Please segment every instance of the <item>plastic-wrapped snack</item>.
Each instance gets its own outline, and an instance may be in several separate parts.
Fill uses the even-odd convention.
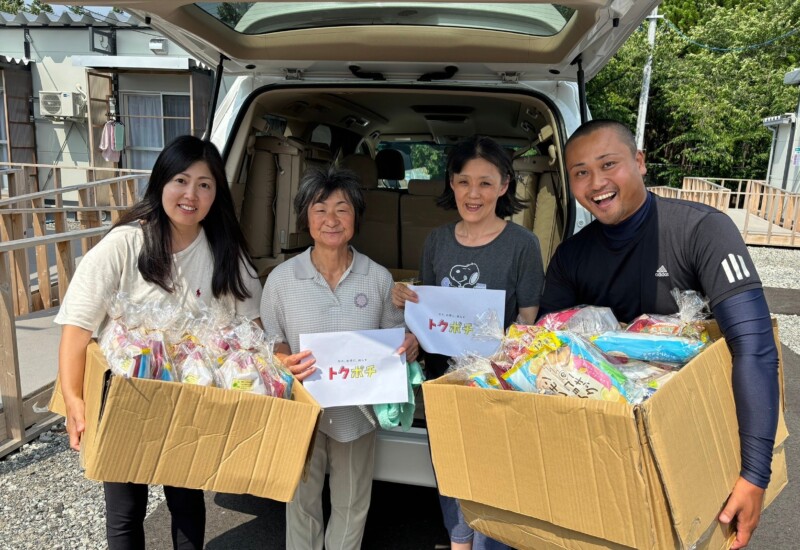
[[[644,314],[634,319],[625,330],[631,332],[675,336],[679,336],[701,340],[706,343],[710,338],[703,322],[708,315],[708,300],[694,290],[681,291],[674,288],[671,293],[678,306],[678,312],[671,315]]]
[[[643,388],[637,383],[626,378],[607,356],[584,337],[574,333],[558,331],[556,334],[566,347],[546,354],[536,382],[539,390],[544,392],[617,402],[625,402],[633,404],[641,402],[645,395]]]
[[[642,386],[645,391],[645,399],[649,397],[664,385],[679,369],[680,365],[672,363],[656,362],[647,362],[622,358],[611,357],[618,369],[624,374],[627,379],[634,381]]]
[[[141,331],[136,329],[132,330],[125,329],[124,325],[118,324],[113,334],[101,339],[105,341],[103,350],[112,372],[117,375],[133,378],[150,378],[150,369],[149,365],[151,353],[149,341],[146,335]]]
[[[452,380],[459,381],[465,385],[492,389],[499,389],[499,385],[493,372],[490,359],[473,353],[465,353],[467,354],[451,358],[446,373],[450,375]]]
[[[502,347],[503,353],[510,359],[515,362],[522,356],[526,356],[535,355],[541,352],[556,349],[562,345],[554,333],[551,331],[539,326],[531,325],[513,324],[509,328],[503,340]]]
[[[218,369],[217,373],[224,388],[255,393],[262,395],[266,395],[267,391],[256,363],[255,356],[250,352],[246,350],[239,350],[229,353],[224,361]]]
[[[593,343],[607,354],[647,361],[661,361],[686,364],[706,346],[706,342],[700,339],[666,335],[620,331],[610,331],[602,334],[593,339]]]
[[[165,381],[176,381],[177,379],[172,362],[169,357],[164,339],[164,334],[160,331],[153,331],[148,334],[148,338],[150,351],[150,369],[149,378]]]
[[[218,385],[212,367],[212,361],[208,356],[205,349],[199,344],[194,336],[186,334],[182,341],[173,347],[173,358],[178,375],[179,380],[183,383],[205,386],[214,386]]]
[[[510,387],[518,391],[536,391],[536,380],[541,364],[540,357],[563,346],[562,342],[558,339],[555,333],[539,326],[514,324],[510,326],[504,339],[502,350],[512,364],[501,376],[502,381],[507,383]]]
[[[119,348],[125,342],[128,329],[119,318],[111,318],[104,326],[98,338],[98,343],[103,351],[108,355]]]
[[[290,398],[291,396],[294,378],[291,374],[280,362],[275,360],[271,352],[267,348],[262,348],[264,349],[251,351],[256,365],[266,389],[266,395],[279,398]]]
[[[507,362],[499,362],[491,361],[491,366],[495,376],[501,388],[505,390],[513,390],[514,388],[505,380],[504,376],[513,365]]]
[[[542,317],[536,324],[552,331],[567,331],[577,333],[587,337],[611,330],[618,330],[621,326],[610,308],[585,305],[581,305],[576,307],[550,313]]]
[[[498,390],[503,389],[499,381],[496,376],[490,373],[475,373],[469,377],[467,385],[487,389],[496,389]]]
[[[182,383],[202,386],[216,386],[216,381],[213,372],[208,363],[208,361],[202,349],[198,348],[188,354],[178,368],[180,375],[180,380]]]
[[[508,370],[501,375],[502,379],[515,390],[529,392],[540,392],[539,387],[537,385],[537,380],[543,364],[551,354],[556,353],[558,349],[563,349],[563,345],[560,348],[543,350],[539,353],[531,353],[519,356]]]
[[[254,322],[244,318],[236,318],[233,323],[223,331],[223,337],[228,340],[231,349],[244,349],[255,350],[263,346],[265,342],[264,337],[264,331]]]

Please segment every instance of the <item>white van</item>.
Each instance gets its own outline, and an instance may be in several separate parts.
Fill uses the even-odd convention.
[[[525,1],[500,3],[450,2],[297,2],[199,3],[147,0],[116,3],[168,36],[202,62],[217,67],[217,92],[225,74],[232,83],[213,117],[211,137],[223,153],[242,225],[261,275],[311,244],[309,233],[298,230],[291,202],[306,166],[334,162],[356,170],[362,178],[367,204],[366,217],[352,245],[403,279],[416,275],[423,243],[429,231],[451,219],[454,214],[437,208],[434,202],[445,184],[442,175],[447,148],[463,138],[477,133],[495,138],[515,156],[519,195],[529,200],[529,207],[512,220],[532,230],[540,240],[545,267],[556,245],[590,220],[569,194],[562,153],[565,140],[588,115],[584,87],[655,7],[659,0],[565,0],[560,4]],[[374,479],[435,486],[421,406],[418,426],[409,431],[380,431]]]

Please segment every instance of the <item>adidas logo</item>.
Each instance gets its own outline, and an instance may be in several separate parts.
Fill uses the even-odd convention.
[[[738,280],[740,281],[750,276],[750,274],[741,255],[728,254],[728,257],[722,260],[721,265],[724,272],[730,284]]]
[[[656,278],[657,277],[669,277],[669,273],[665,267],[664,265],[663,265],[659,267],[655,273]]]

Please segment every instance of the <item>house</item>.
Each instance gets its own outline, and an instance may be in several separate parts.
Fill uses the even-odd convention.
[[[767,184],[786,191],[796,193],[800,192],[800,132],[797,127],[800,116],[800,103],[796,113],[787,113],[763,119],[762,124],[773,132],[773,136],[767,175]],[[784,84],[797,86],[800,90],[800,67],[786,74],[784,78]]]
[[[212,91],[213,73],[172,42],[128,14],[110,12],[106,14],[88,10],[82,15],[67,11],[61,14],[0,13],[0,42],[4,50],[0,60],[0,162],[33,163],[66,167],[94,167],[149,170],[165,144],[178,135],[189,133],[203,135]],[[101,148],[103,130],[108,122],[122,123],[120,158],[104,158]],[[38,190],[52,189],[54,170],[41,167],[37,171]],[[84,170],[64,170],[62,185],[84,183],[87,176]],[[110,177],[113,173],[100,171],[94,175],[95,179]]]

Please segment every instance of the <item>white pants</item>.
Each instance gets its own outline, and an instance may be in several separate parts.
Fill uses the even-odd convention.
[[[331,500],[331,514],[324,537],[324,547],[328,550],[359,550],[362,540],[371,497],[376,431],[371,432],[351,442],[340,443],[318,430],[307,478],[299,484],[293,500],[286,505],[286,550],[323,550],[323,510],[321,498],[326,470],[328,468]]]

